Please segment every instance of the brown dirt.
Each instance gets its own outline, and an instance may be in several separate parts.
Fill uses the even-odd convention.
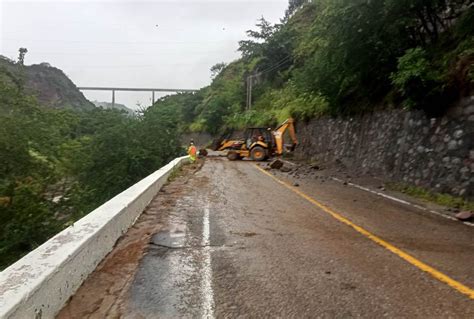
[[[170,179],[174,182],[166,184],[145,210],[135,223],[124,236],[119,239],[111,253],[100,263],[96,270],[86,280],[57,316],[58,319],[82,318],[119,318],[122,299],[134,277],[138,265],[146,252],[146,248],[152,235],[158,232],[163,226],[159,220],[159,213],[164,209],[175,204],[189,178],[203,166],[203,159],[196,163],[183,166],[179,172]]]

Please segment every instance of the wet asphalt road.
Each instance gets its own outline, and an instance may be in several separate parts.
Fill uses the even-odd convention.
[[[427,318],[474,318],[474,301],[446,284],[439,281],[335,219],[319,208],[258,170],[252,162],[230,162],[225,159],[208,159],[200,170],[189,171],[169,184],[157,197],[145,213],[146,221],[139,221],[132,231],[147,237],[142,249],[146,253],[129,258],[125,270],[121,268],[124,252],[134,247],[125,239],[86,282],[59,317],[64,318],[213,318],[274,318],[350,318],[355,317],[378,318],[382,317]],[[319,183],[309,178],[300,180],[298,189],[331,208],[350,220],[445,274],[469,287],[474,288],[474,228],[433,216],[336,182]],[[287,175],[279,174],[279,178],[292,182]]]

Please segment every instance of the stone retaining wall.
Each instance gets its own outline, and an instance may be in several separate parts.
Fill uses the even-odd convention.
[[[474,95],[463,99],[442,118],[429,118],[421,111],[392,110],[375,112],[352,118],[326,118],[316,119],[306,123],[297,123],[297,129],[300,145],[296,152],[297,157],[325,162],[338,160],[351,169],[366,174],[372,174],[393,181],[421,186],[437,192],[446,193],[471,199],[474,197]]]

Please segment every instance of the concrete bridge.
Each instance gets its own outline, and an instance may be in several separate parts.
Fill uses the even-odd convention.
[[[378,189],[375,181],[357,177],[347,182],[347,172],[329,168],[323,170],[306,164],[285,162],[286,170],[277,170],[249,161],[229,161],[225,158],[211,157],[191,165],[184,165],[169,184],[164,185],[169,175],[188,160],[185,156],[175,160],[101,206],[8,268],[0,274],[0,318],[223,318],[254,317],[258,318],[369,317],[474,318],[474,228],[472,223],[456,221],[443,209],[397,193]]]
[[[84,91],[110,91],[112,95],[111,94],[112,102],[111,101],[113,107],[115,104],[115,91],[121,91],[144,92],[151,92],[152,96],[152,104],[156,103],[155,102],[155,92],[174,92],[178,93],[185,92],[196,92],[199,90],[193,89],[188,89],[166,88],[144,88],[116,87],[78,87],[79,90]]]

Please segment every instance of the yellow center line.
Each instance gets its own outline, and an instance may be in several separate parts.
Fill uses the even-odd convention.
[[[436,279],[446,284],[461,293],[467,296],[471,299],[474,299],[474,290],[451,278],[443,273],[421,261],[377,236],[368,231],[362,227],[357,225],[333,210],[321,203],[294,187],[283,181],[256,165],[257,169],[269,176],[282,185],[286,187],[313,204],[339,221],[351,227],[358,232],[406,261],[416,267],[429,274]]]

